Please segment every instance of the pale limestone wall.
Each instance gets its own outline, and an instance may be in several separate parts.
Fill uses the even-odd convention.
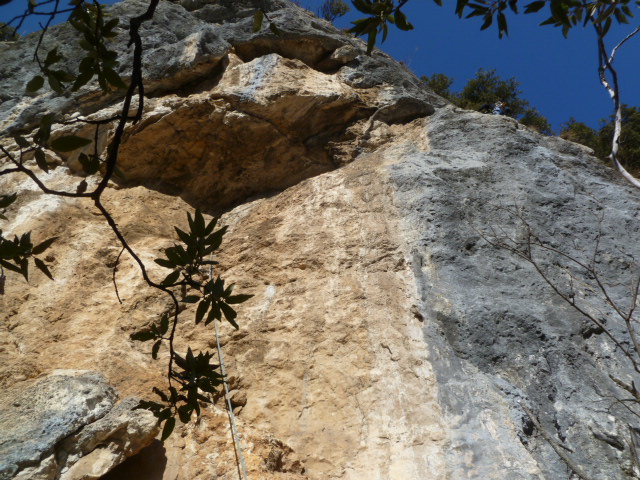
[[[596,430],[618,438],[620,426],[599,407],[612,385],[592,365],[609,360],[597,340],[582,337],[581,325],[529,271],[481,241],[475,229],[496,220],[484,207],[494,201],[526,203],[537,223],[562,230],[564,245],[571,245],[571,234],[593,231],[590,201],[612,202],[611,238],[632,238],[637,201],[576,145],[539,136],[509,119],[459,111],[420,86],[420,81],[382,54],[364,55],[364,45],[279,0],[273,15],[291,26],[285,39],[249,31],[251,11],[243,1],[229,22],[215,26],[223,37],[210,36],[210,24],[165,1],[149,40],[162,46],[167,23],[178,17],[201,36],[185,36],[186,64],[162,77],[162,59],[149,67],[152,87],[142,121],[127,131],[120,164],[130,183],[110,184],[103,201],[155,280],[167,273],[152,262],[174,239],[173,225],[185,228],[187,212],[198,206],[208,215],[220,214],[229,227],[219,259],[222,276],[255,297],[239,307],[240,331],[223,324],[222,341],[250,478],[270,480],[558,479],[567,468],[534,431],[526,432],[522,401],[537,409],[545,426],[567,436],[576,454],[604,480],[621,478],[624,453],[594,438]],[[35,239],[61,237],[47,252],[55,282],[34,271],[28,284],[9,271],[5,296],[0,296],[0,387],[9,393],[59,368],[100,371],[120,394],[150,398],[152,386],[164,383],[166,350],[153,362],[147,345],[131,341],[128,336],[155,321],[171,304],[145,285],[134,262],[124,255],[115,276],[122,304],[116,299],[112,271],[120,249],[109,228],[88,202],[46,197],[24,178],[2,176],[0,192],[17,191],[21,195],[0,227],[11,234],[31,230]],[[145,453],[112,472],[105,480],[201,480],[238,478],[224,406],[220,400],[196,422],[180,428],[163,447],[155,442]],[[49,158],[55,169],[42,177],[50,187],[74,191],[81,179],[76,158]],[[213,328],[193,328],[189,310],[178,328],[179,348],[215,349]],[[23,116],[31,122],[36,107],[62,108],[59,98],[34,97],[22,114],[17,93],[0,124],[5,129]],[[90,96],[63,100],[67,113],[73,113],[74,101],[86,101],[84,111],[96,119],[114,114],[115,106]],[[104,147],[112,132],[102,130],[99,144]],[[192,38],[204,42],[194,54]],[[55,135],[71,129],[56,124]]]

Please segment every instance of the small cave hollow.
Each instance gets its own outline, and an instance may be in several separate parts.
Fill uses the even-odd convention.
[[[100,480],[162,480],[167,466],[167,458],[165,448],[160,440],[156,440],[136,454],[128,458],[123,462],[101,477]]]
[[[222,211],[255,196],[283,190],[304,180],[335,169],[344,164],[344,158],[336,160],[334,147],[354,141],[354,134],[348,128],[371,115],[371,109],[353,98],[308,96],[292,94],[277,98],[268,106],[242,101],[235,98],[216,98],[201,102],[184,104],[164,116],[145,123],[144,118],[139,126],[128,133],[120,151],[119,166],[126,179],[122,186],[140,185],[171,195],[178,195],[191,204],[209,210]]]

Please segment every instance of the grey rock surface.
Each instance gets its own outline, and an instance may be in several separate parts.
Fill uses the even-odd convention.
[[[3,396],[3,402],[0,411],[0,478],[12,478],[19,470],[39,464],[42,457],[52,452],[56,444],[82,427],[104,416],[112,407],[116,400],[116,394],[100,374],[88,372],[62,371],[38,381],[28,388],[13,395]]]
[[[116,403],[117,395],[101,374],[93,372],[68,370],[60,370],[34,382],[26,388],[4,393],[0,410],[0,479],[71,479],[76,480],[97,478],[125,459],[151,443],[158,431],[156,420],[149,411],[134,410],[138,400],[132,398]]]
[[[593,480],[637,478],[630,461],[628,429],[639,426],[636,418],[614,401],[621,394],[609,374],[628,380],[634,377],[628,362],[597,329],[561,300],[528,263],[486,241],[495,232],[523,239],[524,221],[553,248],[581,258],[592,255],[594,245],[599,244],[598,268],[609,283],[613,300],[625,303],[634,259],[640,255],[638,194],[576,144],[539,135],[509,119],[456,109],[423,87],[418,79],[384,54],[364,55],[364,44],[283,0],[266,2],[282,36],[250,29],[258,1],[185,1],[161,3],[154,21],[145,26],[147,93],[151,99],[171,90],[185,96],[215,88],[226,69],[257,70],[284,66],[291,71],[301,66],[336,78],[359,93],[359,97],[305,98],[315,115],[290,115],[286,109],[262,111],[262,102],[229,88],[219,99],[244,107],[229,132],[236,139],[253,124],[268,131],[268,145],[286,137],[275,156],[286,163],[275,180],[255,186],[264,178],[262,145],[238,145],[255,156],[254,169],[229,171],[228,175],[250,183],[229,194],[235,202],[256,193],[282,188],[339,166],[324,148],[351,135],[355,161],[384,146],[356,136],[372,137],[387,125],[421,119],[410,127],[416,138],[389,147],[386,156],[395,205],[403,218],[419,305],[414,314],[424,322],[424,337],[437,378],[440,404],[447,422],[449,441],[445,467],[451,479],[571,479],[575,477],[528,418],[523,406],[534,412],[547,433],[562,443]],[[34,468],[46,479],[60,471],[57,458],[77,462],[61,474],[80,479],[86,466],[80,463],[107,440],[119,449],[94,453],[111,466],[151,438],[151,419],[129,417],[130,404],[112,408],[116,395],[94,375],[86,380],[45,380],[41,392],[57,392],[61,381],[70,391],[53,395],[55,407],[34,408],[36,424],[15,422],[15,412],[28,417],[33,399],[48,399],[51,395],[29,393],[8,403],[0,414],[4,430],[0,448],[2,478],[11,478],[19,469]],[[4,133],[29,128],[39,115],[50,111],[90,114],[113,105],[118,96],[100,96],[89,88],[63,98],[45,92],[32,97],[22,95],[21,82],[36,73],[33,66],[22,61],[35,44],[32,37],[17,45],[0,44],[0,90],[0,128]],[[166,131],[161,124],[184,115],[195,127],[171,137],[193,146],[215,120],[222,126],[231,110],[204,102],[201,112],[175,102],[148,122],[151,126],[128,145],[139,182],[172,173],[164,160],[161,141],[157,152],[149,146]],[[198,198],[216,194],[206,181],[184,165],[170,165],[182,168],[174,177],[189,179],[178,186]],[[553,255],[542,254],[540,264],[564,290],[569,286]],[[586,308],[610,316],[611,310],[587,290],[578,290]],[[70,60],[75,57],[69,30],[61,27],[52,31]],[[113,7],[113,16],[143,9],[143,0],[131,0]],[[236,165],[223,161],[204,164],[208,172]],[[322,167],[299,174],[309,157]],[[624,326],[612,321],[608,325],[615,334],[624,335]],[[126,35],[117,40],[126,66]],[[369,123],[355,133],[349,131],[357,121]],[[159,164],[147,163],[142,154],[155,157]],[[241,59],[242,66],[230,67],[235,56]],[[202,150],[212,152],[220,137]],[[297,89],[288,99],[303,97]],[[429,145],[417,145],[422,134]]]
[[[236,2],[198,1],[160,2],[152,21],[143,24],[141,31],[144,41],[143,71],[146,95],[153,97],[168,91],[186,88],[191,91],[201,82],[215,82],[229,52],[234,51],[244,62],[269,53],[276,53],[285,58],[296,58],[315,68],[334,71],[344,67],[340,74],[349,83],[359,88],[370,88],[385,84],[389,91],[384,106],[393,103],[399,98],[408,97],[428,103],[443,103],[440,98],[419,87],[419,80],[382,52],[376,51],[371,57],[365,56],[365,44],[360,40],[347,36],[328,22],[318,19],[308,11],[283,0],[260,2],[256,0],[241,0]],[[58,96],[46,87],[35,94],[25,94],[24,89],[27,81],[39,73],[35,63],[23,61],[32,56],[38,40],[37,34],[31,34],[19,42],[0,42],[0,93],[0,135],[28,130],[34,126],[41,115],[52,112],[62,116],[79,113],[87,115],[113,104],[121,98],[121,94],[115,93],[104,95],[88,86],[76,92]],[[148,3],[143,0],[129,0],[113,5],[109,10],[109,15],[120,18],[119,33],[110,47],[119,53],[119,72],[123,78],[128,79],[132,50],[128,45],[128,19],[145,11]],[[65,60],[58,64],[61,68],[76,71],[83,54],[69,25],[64,24],[50,29],[47,45],[58,47]],[[265,24],[260,32],[252,32],[253,13],[264,3],[281,35],[274,35]]]
[[[622,305],[629,304],[633,257],[640,255],[637,218],[640,213],[638,193],[589,156],[584,147],[554,138],[540,136],[506,117],[489,116],[448,107],[431,116],[426,130],[430,148],[426,153],[407,153],[388,170],[397,188],[397,198],[413,236],[412,248],[413,267],[425,322],[424,332],[439,380],[441,401],[453,432],[449,460],[453,478],[572,479],[572,473],[531,424],[520,403],[532,410],[549,434],[572,450],[571,457],[595,480],[635,478],[629,459],[628,425],[636,425],[638,420],[614,400],[622,394],[608,374],[630,380],[633,366],[609,340],[551,290],[532,266],[505,250],[493,247],[486,239],[494,232],[504,232],[516,238],[525,231],[522,221],[505,209],[517,210],[534,232],[553,247],[588,262],[598,241],[600,254],[597,266],[613,298]],[[496,456],[514,457],[514,441],[524,444],[533,454],[543,475],[529,474],[523,464],[496,463]],[[578,300],[584,309],[598,309],[604,315],[612,310],[588,292]],[[541,255],[540,268],[553,272],[557,257]],[[611,331],[623,338],[624,325],[619,321],[607,323]],[[518,439],[504,433],[505,422],[511,422],[519,429]],[[562,290],[568,288],[567,276],[552,277]]]

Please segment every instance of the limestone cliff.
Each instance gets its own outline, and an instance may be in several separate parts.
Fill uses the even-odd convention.
[[[627,425],[638,423],[614,403],[619,391],[607,373],[628,379],[632,373],[619,352],[558,297],[528,264],[492,246],[478,233],[489,224],[516,233],[518,224],[498,206],[517,206],[534,229],[548,233],[557,248],[589,247],[598,236],[605,270],[611,279],[628,273],[630,255],[638,255],[639,196],[576,144],[535,133],[511,119],[456,109],[426,89],[411,73],[379,51],[365,56],[365,45],[285,0],[266,1],[282,35],[251,31],[254,1],[164,1],[144,31],[147,98],[143,120],[127,131],[120,166],[126,178],[105,191],[105,202],[131,244],[158,278],[162,272],[151,260],[173,242],[173,226],[185,224],[185,212],[197,206],[230,226],[220,260],[223,274],[256,297],[239,308],[240,330],[223,329],[223,343],[249,475],[252,479],[572,479],[569,469],[527,417],[522,404],[533,410],[546,430],[572,451],[571,456],[594,480],[633,478]],[[131,258],[121,261],[117,277],[122,306],[113,292],[112,268],[120,249],[104,221],[87,203],[45,196],[26,177],[2,176],[0,191],[19,191],[19,199],[9,210],[2,231],[65,238],[50,248],[55,282],[35,273],[28,284],[9,271],[1,308],[0,382],[6,403],[59,369],[98,371],[121,396],[149,397],[152,386],[163,382],[163,364],[152,360],[146,345],[131,341],[129,335],[144,328],[169,307],[167,300],[146,286]],[[194,480],[239,478],[224,407],[221,401],[162,445],[154,443],[107,475],[105,479]],[[101,120],[116,111],[119,99],[85,88],[73,96],[23,96],[23,83],[36,69],[25,61],[37,40],[29,36],[18,43],[0,43],[1,132],[30,132],[38,116],[51,110]],[[82,175],[76,154],[48,160],[57,167],[42,177],[49,185],[74,190]],[[178,334],[185,345],[212,350],[216,340],[184,321]],[[112,15],[131,16],[146,8],[141,0],[130,0],[112,7]],[[70,32],[63,25],[51,34],[72,59]],[[136,449],[128,449],[96,474],[101,475]],[[15,460],[8,479],[27,467]],[[10,444],[3,427],[0,431],[0,450]],[[99,142],[105,146],[112,132],[105,127]],[[76,128],[57,124],[56,135]],[[62,479],[61,466],[48,477]],[[72,478],[98,478],[84,473]]]

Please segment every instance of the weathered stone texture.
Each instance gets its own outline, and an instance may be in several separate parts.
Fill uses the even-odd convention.
[[[285,1],[267,2],[283,36],[251,31],[255,1],[162,1],[154,21],[146,26],[148,93],[143,120],[127,130],[119,162],[128,180],[111,184],[103,198],[124,234],[157,280],[164,271],[151,260],[173,242],[173,225],[185,226],[185,211],[197,206],[230,226],[221,251],[219,272],[255,297],[239,308],[240,331],[223,326],[222,340],[250,479],[569,479],[566,465],[528,423],[521,402],[534,411],[551,434],[563,440],[594,480],[632,479],[625,425],[636,421],[613,407],[609,398],[617,391],[607,372],[630,378],[625,360],[565,304],[521,261],[490,246],[478,232],[491,225],[517,234],[517,223],[499,207],[520,207],[528,221],[560,249],[591,248],[602,212],[603,274],[614,279],[629,272],[625,254],[638,255],[638,196],[575,144],[538,135],[510,119],[455,109],[420,85],[420,81],[379,51],[366,57],[363,44]],[[128,339],[170,308],[168,300],[145,286],[133,261],[123,256],[116,275],[122,305],[113,293],[112,270],[120,250],[104,222],[88,202],[46,197],[24,178],[0,177],[0,190],[21,193],[1,228],[9,233],[33,230],[33,238],[62,237],[50,248],[54,282],[35,272],[28,285],[9,271],[5,296],[1,296],[0,382],[7,396],[59,368],[98,370],[121,395],[147,397],[164,379],[164,363],[152,361],[147,346]],[[238,478],[224,407],[220,400],[195,423],[180,427],[164,446],[154,443],[116,468],[105,479],[194,480]],[[34,68],[15,60],[0,66],[2,85],[9,92],[0,107],[0,129],[27,132],[38,114],[50,109],[105,118],[117,111],[116,97],[100,97],[88,87],[75,96],[21,96],[19,84]],[[129,442],[144,430],[138,423],[121,421],[117,406],[95,424],[58,436],[69,459],[82,449],[83,457],[58,478],[89,478],[94,468],[108,470],[138,449]],[[74,190],[81,177],[76,154],[50,160],[58,167],[42,177],[50,186]],[[215,349],[214,332],[192,327],[189,310],[179,328],[179,348]],[[34,46],[31,38],[18,45],[0,45],[2,58],[17,59]],[[118,15],[143,8],[144,2],[132,0],[113,8]],[[99,142],[103,149],[112,132],[104,127]],[[56,35],[65,42],[69,33],[61,28]],[[106,437],[119,449],[101,447]],[[55,125],[55,135],[72,129]]]
[[[152,442],[158,431],[156,419],[148,412],[134,409],[139,400],[130,398],[116,404],[117,395],[102,375],[86,371],[58,370],[21,390],[3,398],[0,408],[0,478],[23,480],[85,480],[96,479]]]

